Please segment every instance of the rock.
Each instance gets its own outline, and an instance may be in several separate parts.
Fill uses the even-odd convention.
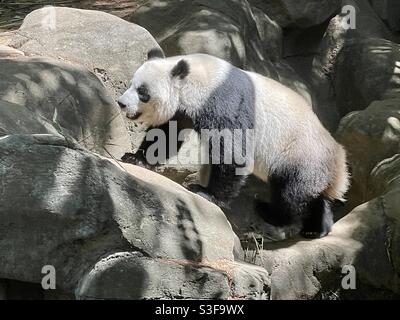
[[[24,54],[22,51],[18,50],[15,49],[8,46],[2,45],[0,43],[0,58],[8,58],[15,57],[24,56]]]
[[[305,28],[320,24],[337,13],[340,7],[340,0],[274,0],[270,1],[260,0],[249,0],[250,3],[265,12],[270,18],[274,20],[282,27],[296,27]]]
[[[400,101],[398,97],[391,99],[373,102],[366,110],[351,113],[342,120],[338,132],[338,139],[348,150],[348,160],[352,170],[352,183],[346,212],[352,211],[333,225],[332,231],[327,237],[311,241],[298,238],[272,243],[265,240],[257,249],[246,252],[246,260],[253,262],[265,268],[270,275],[271,285],[270,299],[398,299],[400,295],[400,261],[398,253],[400,248]],[[355,290],[345,290],[342,284],[343,279],[354,266]]]
[[[112,156],[118,159],[131,147],[128,134],[118,106],[108,95],[105,88],[95,75],[91,73],[85,68],[78,65],[72,65],[48,58],[23,58],[19,59],[0,59],[0,117],[0,135],[23,133],[49,133],[56,134],[61,133],[72,137],[86,148],[106,156]]]
[[[368,1],[360,0],[341,0],[341,7],[347,9],[346,7],[354,7],[355,11],[355,28],[344,29],[346,36],[347,40],[355,39],[360,38],[371,38],[376,37],[383,38],[389,40],[394,40],[393,34],[389,31],[387,27],[378,16]],[[342,10],[345,12],[341,15],[339,14],[340,20],[347,19],[349,14],[349,10]],[[343,25],[340,26],[343,30]]]
[[[228,61],[241,68],[249,70],[255,70],[259,73],[276,77],[271,61],[279,60],[281,56],[282,40],[282,32],[279,26],[264,13],[256,9],[252,10],[247,1],[229,0],[217,1],[205,0],[187,1],[173,0],[161,5],[159,0],[153,0],[147,2],[133,14],[130,20],[148,29],[155,37],[168,56],[201,52],[217,56]]]
[[[0,136],[4,136],[8,134],[27,134],[34,133],[43,134],[47,133],[58,134],[57,129],[52,122],[46,119],[42,119],[33,111],[22,105],[7,102],[7,101],[0,100]]]
[[[371,102],[392,97],[399,92],[400,74],[400,69],[398,63],[400,59],[400,45],[391,42],[387,40],[373,38],[346,44],[338,55],[333,80],[334,89],[336,94],[336,104],[340,115],[343,116],[352,111],[366,108]]]
[[[169,180],[145,169],[120,163],[92,154],[60,136],[46,135],[10,135],[0,138],[0,174],[2,178],[0,186],[0,235],[0,278],[40,283],[42,278],[41,270],[44,265],[53,265],[57,273],[57,288],[67,293],[75,293],[77,298],[146,298],[150,299],[175,297],[188,298],[220,297],[229,298],[239,294],[243,297],[262,297],[268,293],[268,277],[264,269],[233,261],[235,253],[244,255],[237,246],[238,241],[223,213],[218,207]]]
[[[135,70],[146,60],[148,50],[160,47],[149,33],[141,27],[123,20],[113,15],[98,11],[49,6],[34,11],[27,15],[17,33],[9,39],[9,44],[28,55],[37,55],[51,57],[83,65],[96,74],[104,83],[113,97],[117,99],[127,86]]]
[[[360,65],[360,57],[354,58],[352,50],[366,39],[373,38],[382,38],[381,42],[385,41],[382,39],[392,40],[393,36],[374,12],[368,2],[363,0],[341,0],[341,7],[345,9],[345,14],[339,14],[332,18],[321,36],[320,41],[314,41],[320,45],[315,51],[316,53],[309,68],[300,73],[310,84],[311,91],[314,93],[315,109],[316,113],[328,129],[332,132],[336,130],[340,120],[347,112],[367,107],[367,105],[362,106],[350,102],[344,111],[341,105],[337,105],[336,98],[337,91],[340,91],[339,96],[343,92],[347,91],[351,94],[356,96],[355,90],[348,89],[349,80],[341,78],[342,83],[338,82],[332,83],[337,74],[337,68],[341,68],[338,64],[338,58],[343,49],[347,48],[345,60],[347,64],[343,68],[344,72],[352,73],[356,70],[361,70],[368,69],[368,63]],[[347,6],[353,7],[355,15],[354,19],[355,23],[355,29],[343,27],[348,25],[349,12]],[[351,62],[353,69],[345,71]],[[353,85],[358,85],[356,79]],[[374,60],[371,65],[377,64]],[[338,98],[342,100],[345,98]]]
[[[372,0],[371,3],[373,7],[381,19],[383,19],[392,30],[396,31],[400,31],[400,2],[399,2],[395,0]]]
[[[272,77],[301,94],[312,105],[311,97],[307,85],[286,62],[281,60],[282,42],[282,31],[280,27],[259,9],[251,7],[247,1],[231,0],[216,1],[204,0],[189,1],[174,0],[166,2],[152,0],[147,2],[131,16],[129,20],[144,27],[152,33],[160,44],[167,56],[200,52],[210,54],[224,59],[241,68],[254,71]],[[157,172],[164,174],[178,182],[182,182],[187,174],[196,172],[200,166],[192,165],[198,163],[195,150],[199,148],[198,140],[193,135],[180,154],[180,158],[186,163],[192,163],[179,166],[171,165],[161,167]],[[195,156],[191,157],[183,156],[190,153]]]
[[[98,298],[105,299],[223,299],[265,299],[269,297],[268,285],[269,281],[267,272],[259,267],[240,263],[228,262],[220,262],[216,264],[197,264],[171,259],[155,259],[142,256],[136,253],[121,252],[106,257],[98,262],[82,279],[76,292],[77,298],[82,299]]]
[[[268,243],[256,263],[267,269],[271,276],[271,299],[352,299],[356,298],[363,299],[376,297],[395,298],[400,297],[400,285],[398,252],[400,243],[399,233],[400,213],[399,208],[400,191],[398,187],[383,196],[374,199],[358,207],[334,225],[333,229],[329,236],[318,240],[304,241],[295,240],[278,243]],[[342,279],[348,272],[345,266],[355,267],[356,288],[352,290],[345,290],[342,286]]]
[[[7,299],[6,286],[5,282],[1,280],[0,281],[0,300],[5,300]]]
[[[115,101],[126,90],[134,72],[147,58],[148,51],[155,48],[160,48],[156,41],[146,30],[139,26],[128,22],[110,14],[99,11],[57,7],[45,7],[32,12],[25,17],[22,25],[16,33],[6,36],[7,44],[22,51],[27,55],[38,55],[56,58],[70,63],[83,65],[97,75],[107,88],[111,96]],[[144,128],[133,124],[124,117],[126,125],[130,132],[130,136],[133,150],[139,146]],[[125,151],[132,151],[130,147]]]
[[[374,102],[364,111],[353,112],[343,118],[340,124],[337,135],[340,142],[346,147],[348,154],[348,160],[351,165],[352,177],[352,185],[348,198],[348,207],[350,208],[370,200],[382,193],[383,188],[378,187],[382,183],[370,177],[376,165],[383,164],[400,152],[400,97]]]

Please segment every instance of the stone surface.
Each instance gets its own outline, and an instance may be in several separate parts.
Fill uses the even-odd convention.
[[[235,253],[243,255],[230,225],[219,208],[171,181],[161,176],[141,168],[115,162],[92,154],[60,136],[46,135],[8,135],[0,138],[0,173],[2,177],[0,187],[0,229],[1,233],[0,246],[0,278],[40,283],[42,277],[41,270],[44,265],[53,265],[57,272],[57,288],[68,293],[75,292],[77,298],[170,298],[181,294],[181,298],[220,297],[226,298],[237,295],[231,273],[238,276],[238,293],[247,298],[264,295],[268,276],[264,269],[233,262]],[[256,281],[262,282],[254,287]]]
[[[278,243],[267,243],[256,263],[264,266],[271,275],[271,299],[313,299],[317,298],[330,299],[350,299],[359,298],[363,299],[382,298],[396,298],[400,297],[399,274],[399,263],[398,252],[400,243],[399,232],[400,213],[399,208],[400,189],[398,187],[375,199],[356,208],[352,212],[335,224],[329,236],[321,239],[309,241],[295,240]],[[344,290],[342,286],[342,279],[348,272],[343,267],[351,265],[355,268],[356,290]]]
[[[400,2],[395,0],[371,0],[371,3],[373,7],[377,13],[387,24],[392,30],[396,31],[400,31]]]
[[[18,31],[9,39],[8,44],[22,51],[27,55],[37,55],[51,57],[83,65],[96,74],[104,83],[113,97],[117,99],[127,86],[135,70],[146,60],[148,50],[160,47],[149,33],[141,27],[123,20],[117,17],[100,11],[86,10],[58,7],[46,7],[34,11],[27,15]]]
[[[276,75],[272,67],[271,61],[280,59],[282,42],[281,28],[260,10],[252,10],[247,1],[229,0],[216,1],[206,0],[184,1],[176,0],[168,1],[152,0],[145,4],[132,15],[131,20],[147,29],[153,34],[168,56],[201,52],[210,54],[224,59],[241,68],[252,70],[275,77]]]
[[[371,174],[376,166],[380,163],[387,161],[400,152],[400,100],[398,96],[397,98],[374,102],[365,110],[351,113],[342,119],[338,131],[338,139],[346,147],[348,154],[348,160],[351,165],[352,179],[352,185],[348,198],[348,206],[353,207],[364,202],[368,201],[382,193],[382,188],[377,187],[380,185],[375,179],[371,180]]]
[[[299,73],[308,81],[310,88],[314,95],[316,108],[314,109],[327,128],[335,132],[342,116],[351,111],[365,108],[369,104],[359,105],[360,101],[354,101],[358,95],[358,90],[350,86],[357,86],[359,81],[374,81],[373,79],[367,80],[363,78],[355,80],[351,79],[355,73],[364,73],[372,71],[369,66],[369,62],[373,66],[384,67],[379,65],[381,55],[371,56],[372,61],[366,61],[361,56],[354,57],[359,51],[355,48],[363,46],[364,41],[374,41],[370,38],[379,38],[376,43],[384,43],[384,39],[393,40],[393,36],[372,9],[368,2],[361,0],[341,0],[341,7],[349,6],[355,8],[355,29],[345,27],[348,21],[348,14],[338,14],[330,20],[328,26],[324,26],[319,41],[315,41],[318,45],[311,60],[310,67]],[[352,95],[349,101],[342,94]],[[339,72],[345,72],[346,76],[342,76]],[[341,56],[341,64],[339,64],[339,56]],[[388,56],[387,51],[382,54]],[[297,43],[295,48],[300,47]]]
[[[95,75],[91,73],[85,68],[78,65],[73,65],[47,58],[23,58],[19,59],[0,59],[0,135],[22,133],[61,133],[74,138],[83,146],[92,151],[108,156],[112,156],[118,159],[131,147],[128,134],[118,106],[108,95],[105,88]]]
[[[336,95],[336,104],[341,117],[352,111],[365,109],[371,102],[391,97],[400,92],[399,88],[400,80],[400,45],[391,42],[387,40],[372,38],[352,43],[346,44],[338,55],[333,84]]]
[[[248,0],[251,4],[259,8],[264,12],[272,19],[276,21],[281,27],[299,27],[304,28],[319,24],[325,21],[330,17],[336,14],[340,7],[340,0],[272,0],[268,1],[262,0]]]
[[[4,58],[9,57],[7,58],[14,57],[24,56],[24,54],[22,51],[18,50],[15,49],[5,45],[1,45],[0,43],[0,58]]]

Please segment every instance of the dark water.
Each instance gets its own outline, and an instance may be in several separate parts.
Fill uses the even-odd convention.
[[[34,10],[48,5],[59,6],[64,6],[85,9],[101,10],[118,16],[123,18],[134,12],[140,5],[146,2],[146,0],[116,0],[112,1],[108,0],[85,0],[81,1],[73,0],[12,0],[14,1],[6,0],[0,0],[0,31],[4,31],[16,29],[20,26],[24,17],[30,12]]]

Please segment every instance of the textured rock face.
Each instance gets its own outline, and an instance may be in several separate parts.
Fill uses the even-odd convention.
[[[383,39],[370,38],[354,43],[346,44],[339,54],[334,77],[334,86],[336,94],[336,102],[338,110],[341,116],[345,115],[349,112],[355,110],[360,110],[366,108],[371,102],[391,97],[399,92],[400,75],[399,71],[400,49],[399,45]]]
[[[270,1],[260,0],[249,0],[250,3],[264,11],[269,17],[277,22],[282,27],[294,26],[304,28],[319,24],[336,14],[340,7],[340,0],[274,0]]]
[[[4,58],[17,57],[24,56],[24,53],[21,51],[15,49],[8,46],[2,45],[0,43],[0,58]]]
[[[352,187],[348,196],[347,211],[352,211],[336,223],[328,237],[311,241],[296,239],[275,243],[264,243],[262,254],[256,259],[256,263],[266,268],[271,277],[271,299],[297,299],[324,298],[328,299],[347,298],[398,298],[400,294],[399,280],[400,270],[399,252],[400,244],[399,230],[400,216],[400,144],[400,103],[399,98],[373,102],[366,110],[352,113],[345,117],[341,122],[338,133],[339,141],[348,149],[348,158],[352,171]],[[343,290],[342,281],[347,266],[355,267],[356,290]]]
[[[160,47],[148,32],[140,26],[135,25],[109,14],[98,11],[84,10],[56,7],[47,7],[34,11],[26,16],[22,25],[17,32],[7,43],[11,46],[17,48],[26,54],[52,57],[83,65],[96,74],[104,83],[113,97],[118,97],[130,81],[134,71],[146,60],[148,50]]]
[[[307,299],[400,298],[399,222],[400,218],[400,139],[399,60],[397,1],[393,0],[292,1],[288,0],[260,1],[150,0],[128,19],[147,28],[159,42],[168,55],[201,52],[217,55],[241,67],[271,76],[313,100],[316,113],[333,133],[341,120],[337,137],[347,150],[352,173],[352,184],[347,204],[336,212],[337,220],[329,237],[310,241],[290,237],[297,230],[270,226],[252,209],[254,197],[268,201],[268,186],[252,178],[225,214],[217,207],[162,176],[138,167],[124,164],[105,157],[119,158],[142,140],[142,128],[133,127],[130,141],[118,108],[113,101],[124,89],[136,69],[146,58],[147,50],[159,47],[148,31],[136,25],[100,12],[58,8],[46,8],[32,12],[18,31],[0,35],[0,298],[155,299]],[[182,183],[196,178],[197,165],[180,167],[164,166],[157,171]],[[50,293],[41,289],[43,265],[55,265],[58,289]],[[343,268],[355,267],[356,290],[345,290],[342,285]],[[344,5],[355,6],[356,29],[342,28],[346,18],[340,11]],[[194,138],[181,150],[195,156],[198,147]]]
[[[160,47],[148,31],[141,27],[109,14],[98,11],[56,7],[46,7],[34,11],[27,15],[22,25],[15,34],[6,35],[4,42],[28,55],[36,55],[50,57],[74,64],[79,64],[85,66],[99,78],[107,88],[110,95],[115,100],[125,91],[135,71],[147,58],[147,54],[149,50]],[[143,126],[137,126],[126,120],[126,125],[130,132],[132,148],[137,147],[140,143]]]
[[[68,64],[47,58],[23,58],[21,59],[0,59],[0,135],[19,133],[54,133],[61,132],[72,137],[81,143],[81,145],[95,152],[108,156],[112,156],[119,159],[130,147],[130,141],[119,108],[109,96],[105,88],[96,76],[87,71],[84,67]]]
[[[338,132],[338,139],[347,147],[348,153],[348,157],[352,170],[352,187],[348,196],[349,200],[348,205],[351,207],[370,200],[383,192],[382,184],[373,177],[375,170],[378,170],[381,166],[385,167],[387,162],[392,163],[393,158],[400,152],[400,100],[398,97],[392,99],[374,102],[365,110],[351,113],[342,119]]]
[[[215,55],[228,61],[241,68],[253,70],[257,68],[259,72],[275,77],[276,75],[272,67],[271,60],[280,60],[282,41],[281,28],[259,9],[253,11],[247,1],[230,0],[216,1],[203,0],[187,1],[174,0],[170,1],[153,0],[148,2],[143,6],[130,19],[149,30],[156,38],[168,56],[180,54],[186,54],[200,52]]]
[[[238,272],[238,290],[242,293],[247,284],[247,296],[262,296],[267,274],[262,268],[247,267],[243,264],[234,263],[234,251],[241,255],[241,249],[235,246],[237,239],[221,210],[202,198],[188,192],[182,187],[165,178],[141,168],[125,165],[123,169],[109,160],[92,154],[60,136],[50,135],[10,135],[0,138],[1,165],[0,210],[1,216],[0,229],[2,236],[0,242],[0,277],[40,283],[42,275],[41,270],[44,265],[53,265],[57,273],[57,287],[68,292],[76,292],[78,298],[171,298],[180,294],[182,298],[200,298],[204,292],[209,292],[208,297],[229,297],[237,294],[230,280]],[[179,280],[174,286],[169,286],[175,278]],[[165,282],[166,273],[171,280]],[[259,283],[253,289],[254,282]],[[128,277],[120,276],[121,272]]]

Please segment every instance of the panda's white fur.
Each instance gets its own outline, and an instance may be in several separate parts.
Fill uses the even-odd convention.
[[[239,91],[251,83],[252,88],[243,92],[254,92],[254,105],[248,107],[253,109],[254,149],[254,174],[265,181],[275,173],[287,175],[291,168],[295,168],[299,171],[294,178],[302,183],[307,192],[307,196],[316,197],[323,194],[326,198],[342,200],[349,186],[345,152],[342,146],[338,144],[324,127],[303,97],[278,82],[255,73],[241,70],[218,58],[204,54],[194,54],[160,59],[153,59],[144,63],[135,73],[130,87],[119,100],[120,104],[127,106],[127,116],[133,118],[140,114],[136,121],[145,122],[154,127],[169,121],[178,112],[184,112],[190,119],[195,119],[205,105],[209,105],[215,93],[222,90],[227,83],[234,88],[236,84]],[[137,89],[145,83],[151,100],[143,104],[138,97]],[[186,74],[173,76],[171,73],[182,60],[188,70],[182,70]],[[241,113],[235,117],[244,116],[241,108]],[[229,100],[229,93],[224,93]],[[241,83],[244,76],[247,80]]]

